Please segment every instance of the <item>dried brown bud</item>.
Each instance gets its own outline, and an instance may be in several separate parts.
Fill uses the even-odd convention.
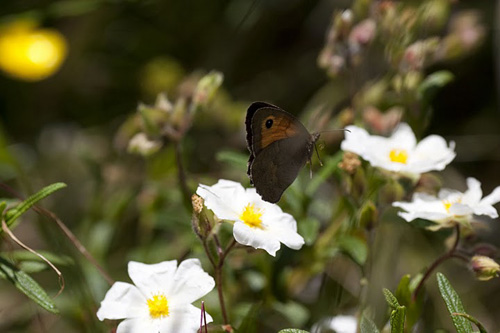
[[[354,153],[347,151],[345,152],[344,152],[342,161],[338,164],[338,167],[345,171],[349,174],[354,174],[359,166],[361,165],[361,162],[358,155]]]

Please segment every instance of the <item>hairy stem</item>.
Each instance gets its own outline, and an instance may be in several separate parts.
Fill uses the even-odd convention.
[[[445,253],[441,256],[436,259],[426,270],[424,275],[415,289],[412,296],[412,300],[415,301],[418,295],[418,293],[427,279],[428,279],[432,272],[442,263],[448,259],[455,257],[463,259],[463,256],[456,253],[457,248],[460,238],[460,228],[458,222],[455,226],[456,236],[454,243],[450,250]]]

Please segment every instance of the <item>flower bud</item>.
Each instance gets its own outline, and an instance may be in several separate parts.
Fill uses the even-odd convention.
[[[212,71],[206,75],[199,80],[194,92],[193,99],[193,103],[195,107],[202,106],[206,106],[213,98],[218,89],[221,85],[223,81],[223,73],[216,71]]]
[[[472,258],[470,263],[471,269],[475,272],[477,280],[486,281],[499,276],[500,269],[500,265],[490,258],[485,256],[477,255]]]
[[[396,201],[400,201],[403,198],[404,194],[404,190],[402,185],[398,182],[392,179],[390,179],[387,183],[380,188],[379,193],[379,199],[380,203],[389,205]]]
[[[373,228],[375,225],[378,218],[378,211],[376,207],[373,202],[370,200],[365,202],[363,206],[361,207],[359,215],[359,225],[364,228],[369,229]]]
[[[338,167],[343,170],[352,175],[356,172],[357,168],[361,165],[361,162],[358,155],[354,153],[347,151],[343,153],[343,158],[341,162],[339,162]]]
[[[191,198],[193,208],[192,219],[192,226],[193,230],[198,237],[202,240],[206,239],[210,232],[211,228],[211,224],[209,219],[207,215],[207,211],[204,208],[204,201],[201,197],[194,193]]]
[[[427,193],[432,195],[436,195],[441,187],[442,185],[440,178],[436,175],[431,173],[425,173],[420,176],[420,178],[417,183],[416,186],[415,192],[422,192]]]
[[[132,137],[128,145],[127,149],[129,153],[133,153],[138,154],[144,156],[149,156],[157,152],[161,147],[161,141],[152,140],[148,139],[147,135],[141,132]]]

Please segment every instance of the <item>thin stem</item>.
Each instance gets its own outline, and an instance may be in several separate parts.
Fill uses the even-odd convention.
[[[431,274],[440,264],[448,259],[455,257],[463,260],[464,257],[455,252],[457,248],[460,238],[460,228],[457,223],[455,227],[456,233],[456,238],[453,245],[448,252],[437,258],[432,264],[426,271],[424,275],[415,289],[412,296],[412,300],[415,301],[417,297],[420,290],[425,282]]]
[[[225,250],[221,252],[219,256],[219,260],[217,266],[215,267],[216,283],[222,315],[223,317],[224,325],[229,325],[229,322],[225,305],[224,297],[223,292],[223,267],[224,261],[230,251],[236,243],[234,238],[231,243],[227,246]],[[214,240],[216,239],[214,236]]]
[[[187,185],[185,168],[184,165],[182,158],[182,149],[181,140],[177,140],[174,145],[175,155],[177,166],[178,176],[182,194],[185,202],[189,206],[191,202],[190,197],[190,193]]]

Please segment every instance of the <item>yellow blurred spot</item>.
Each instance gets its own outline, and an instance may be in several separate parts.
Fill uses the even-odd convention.
[[[54,29],[37,29],[35,22],[23,20],[14,22],[0,28],[0,69],[9,75],[18,79],[29,81],[36,81],[41,80],[53,74],[58,70],[65,58],[67,53],[67,44],[64,36]]]

